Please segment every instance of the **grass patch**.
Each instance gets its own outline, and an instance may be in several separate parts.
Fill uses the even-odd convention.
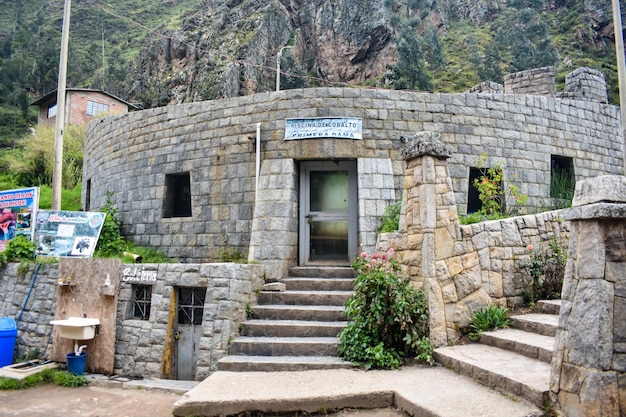
[[[61,371],[48,368],[43,370],[40,372],[28,376],[22,380],[19,380],[11,378],[0,378],[0,390],[10,390],[27,389],[39,385],[51,383],[65,387],[75,387],[87,385],[87,380],[85,376],[74,375],[66,371]]]

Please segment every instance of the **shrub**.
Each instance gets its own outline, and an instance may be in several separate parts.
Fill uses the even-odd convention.
[[[509,315],[509,310],[506,308],[489,304],[485,307],[475,312],[471,319],[469,329],[468,337],[472,340],[479,340],[481,332],[502,328],[508,328],[510,324]]]
[[[397,202],[386,207],[384,212],[381,218],[381,223],[378,230],[379,233],[384,233],[397,231],[399,227],[399,221],[402,203],[402,200],[398,200]]]
[[[527,200],[527,196],[521,192],[514,184],[504,184],[504,171],[500,163],[496,163],[492,168],[486,168],[485,164],[488,158],[488,154],[482,153],[477,164],[478,168],[481,172],[481,177],[475,179],[473,185],[478,190],[480,199],[482,206],[479,212],[490,219],[502,218],[520,214],[522,207],[526,205]],[[512,204],[508,207],[506,205],[507,201]]]
[[[373,254],[369,259],[365,252],[352,265],[357,273],[355,293],[346,303],[346,313],[350,321],[340,335],[339,352],[344,359],[363,365],[365,369],[375,368],[394,369],[399,367],[404,359],[412,358],[433,364],[432,349],[428,335],[428,312],[426,299],[423,291],[418,291],[406,281],[398,276],[399,267],[395,260],[391,260],[394,251],[390,249],[386,254]]]
[[[539,249],[535,249],[531,244],[526,248],[531,252],[529,258],[525,261],[524,266],[531,278],[530,286],[524,292],[524,298],[528,303],[533,304],[538,300],[543,299],[556,299],[560,298],[564,277],[567,255],[566,251],[560,243],[557,237],[553,236],[549,242],[546,250],[543,246]]]
[[[100,210],[106,214],[105,220],[101,230],[97,245],[95,249],[96,257],[116,257],[121,256],[123,252],[127,250],[128,244],[120,234],[121,221],[117,213],[117,209],[112,201],[112,197],[113,193],[109,191],[107,194],[106,203]]]
[[[17,260],[22,261],[30,261],[35,259],[36,244],[30,240],[29,236],[22,235],[18,235],[12,239],[7,242],[5,249],[3,252],[5,257],[7,261],[13,261]]]

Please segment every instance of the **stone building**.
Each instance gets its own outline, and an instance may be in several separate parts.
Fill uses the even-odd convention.
[[[123,223],[123,233],[138,244],[157,247],[183,262],[208,262],[219,260],[224,253],[233,251],[266,265],[268,278],[281,279],[291,265],[348,264],[360,250],[374,250],[380,218],[386,207],[401,197],[406,162],[401,157],[404,139],[421,131],[436,132],[453,151],[448,163],[457,207],[462,215],[480,208],[471,186],[481,154],[488,154],[487,166],[501,165],[506,183],[515,184],[528,198],[527,212],[532,213],[552,206],[551,183],[554,172],[566,173],[577,180],[622,172],[622,147],[619,109],[601,100],[602,73],[587,69],[578,69],[563,98],[554,92],[554,68],[543,68],[510,76],[502,94],[492,84],[485,92],[452,94],[331,87],[291,90],[150,109],[101,119],[89,124],[85,145],[83,200],[86,211],[103,207],[109,192]],[[542,86],[528,87],[534,82]]]

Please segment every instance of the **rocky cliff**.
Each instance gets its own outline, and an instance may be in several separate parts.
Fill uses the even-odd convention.
[[[419,36],[432,27],[439,36],[445,35],[452,23],[480,27],[493,21],[507,11],[512,14],[525,7],[512,11],[505,0],[410,0],[402,1],[380,0],[205,0],[194,14],[185,19],[179,30],[152,36],[142,50],[136,64],[130,95],[141,100],[146,107],[250,94],[275,90],[277,53],[286,45],[292,48],[283,50],[281,69],[292,77],[282,77],[281,86],[287,88],[317,85],[381,85],[389,65],[398,61],[398,33],[403,21]],[[611,5],[607,0],[550,0],[540,5],[548,17],[565,18],[575,5],[582,14],[576,21],[581,53],[586,44],[613,45]],[[541,0],[526,0],[529,6],[536,7]]]

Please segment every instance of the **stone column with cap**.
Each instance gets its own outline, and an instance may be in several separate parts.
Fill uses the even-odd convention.
[[[562,304],[552,364],[550,387],[552,400],[557,403],[563,414],[568,417],[587,416],[626,416],[626,176],[601,176],[580,181],[576,185],[573,207],[566,212],[566,218],[570,223],[570,242],[567,265],[562,293]]]

